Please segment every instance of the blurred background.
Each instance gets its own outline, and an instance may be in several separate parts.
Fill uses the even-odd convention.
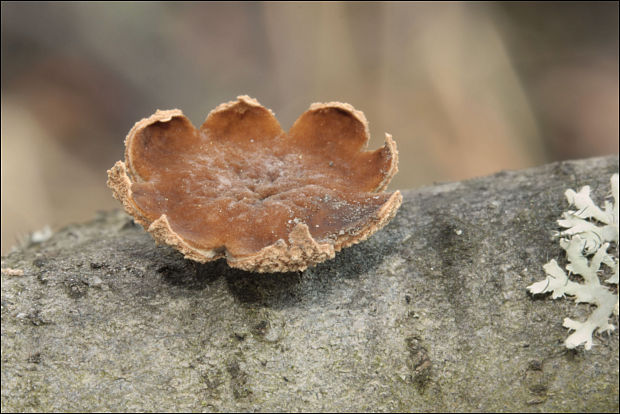
[[[619,98],[618,71],[618,2],[480,3],[331,2],[327,3],[113,3],[31,3],[1,2],[1,92],[2,254],[33,231],[49,225],[54,231],[67,224],[91,219],[96,211],[120,207],[106,187],[106,170],[123,157],[125,135],[135,122],[159,109],[179,108],[198,126],[215,106],[246,93],[274,111],[285,131],[312,102],[344,101],[363,111],[370,122],[372,150],[382,145],[385,131],[393,135],[400,149],[400,170],[389,189],[401,189],[489,174],[504,169],[521,169],[552,161],[618,153]]]

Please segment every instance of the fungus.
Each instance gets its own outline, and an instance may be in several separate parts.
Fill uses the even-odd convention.
[[[388,193],[382,192],[397,171],[398,154],[395,143],[388,133],[383,147],[374,151],[365,151],[369,137],[368,124],[364,115],[346,103],[333,102],[313,105],[298,118],[288,133],[284,132],[272,112],[248,96],[241,96],[234,101],[220,105],[210,112],[202,126],[197,130],[179,109],[160,111],[136,123],[126,138],[125,162],[119,161],[108,172],[108,185],[127,212],[159,242],[175,247],[189,259],[203,263],[225,257],[230,266],[250,271],[267,272],[298,271],[334,257],[335,252],[365,239],[388,223],[394,216],[402,201],[401,192]]]

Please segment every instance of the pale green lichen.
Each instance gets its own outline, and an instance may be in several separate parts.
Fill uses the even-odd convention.
[[[618,274],[619,268],[617,254],[618,249],[619,221],[618,217],[619,205],[619,174],[614,174],[611,179],[613,202],[605,201],[603,210],[596,206],[590,197],[590,189],[587,185],[578,192],[568,189],[565,194],[570,205],[575,206],[578,210],[563,213],[562,219],[557,222],[566,229],[558,233],[561,246],[566,252],[569,263],[566,267],[568,274],[553,259],[542,267],[547,275],[546,279],[526,287],[531,293],[536,294],[551,292],[553,300],[569,294],[578,303],[589,303],[596,306],[596,310],[592,312],[585,322],[564,318],[563,326],[575,331],[565,341],[566,348],[574,348],[583,344],[586,350],[590,349],[593,343],[592,336],[594,332],[611,332],[616,328],[608,322],[611,314],[618,315],[618,294],[613,294],[605,284],[618,284]],[[602,263],[612,269],[613,273],[602,285],[598,275]],[[582,282],[570,278],[571,273],[582,277]],[[610,246],[616,253],[615,257],[609,252]]]

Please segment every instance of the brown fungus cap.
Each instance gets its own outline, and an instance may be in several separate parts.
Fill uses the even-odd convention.
[[[180,110],[158,111],[153,115],[136,123],[126,138],[125,162],[119,161],[108,172],[108,185],[129,214],[160,242],[173,246],[190,259],[204,263],[224,256],[232,267],[261,272],[280,272],[301,270],[334,257],[336,251],[362,241],[381,228],[394,216],[402,200],[401,193],[382,193],[397,170],[397,149],[392,137],[387,133],[385,146],[375,151],[365,151],[369,135],[366,117],[349,104],[336,102],[314,104],[298,118],[288,133],[284,132],[272,112],[248,96],[241,96],[235,101],[222,104],[213,110],[200,128],[196,129]]]

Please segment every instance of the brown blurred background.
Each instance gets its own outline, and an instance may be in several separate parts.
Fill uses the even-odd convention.
[[[2,254],[30,233],[49,224],[54,231],[66,224],[91,218],[97,210],[119,207],[106,186],[106,170],[123,157],[123,140],[133,123],[159,109],[180,108],[197,126],[218,103],[233,100],[238,94],[249,94],[274,111],[286,130],[312,102],[347,101],[365,113],[370,123],[372,149],[381,146],[385,132],[392,133],[400,149],[400,170],[390,188],[410,188],[439,181],[462,179],[508,169],[520,169],[555,160],[618,153],[618,2],[596,3],[339,3],[24,3],[3,2],[1,6],[2,32],[1,117],[2,125]]]

